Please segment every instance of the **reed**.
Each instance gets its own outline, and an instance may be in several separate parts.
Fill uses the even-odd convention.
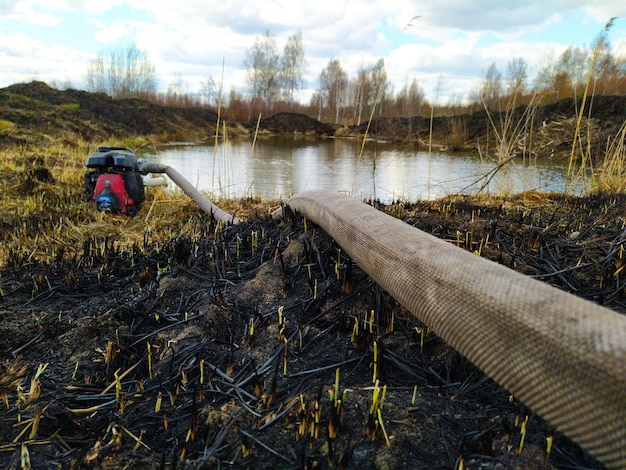
[[[591,152],[588,144],[584,149],[581,145],[581,131],[583,118],[586,109],[587,99],[591,90],[595,67],[599,52],[600,42],[598,42],[592,53],[592,57],[586,80],[580,107],[578,112],[576,125],[573,138],[568,168],[568,184],[571,185],[577,181],[581,181],[586,189],[588,186],[588,179],[592,178],[592,185],[595,181],[595,174],[592,163]],[[616,18],[612,17],[607,23],[604,28],[604,33],[608,32],[611,28]],[[593,92],[590,99],[589,114],[591,113],[591,103],[593,100]],[[577,152],[579,146],[580,153]]]
[[[512,94],[504,112],[496,114],[488,109],[487,105],[483,100],[483,105],[487,114],[490,128],[496,138],[495,154],[496,158],[495,167],[482,177],[483,182],[480,186],[478,192],[490,189],[490,184],[495,176],[500,172],[502,184],[496,190],[500,193],[509,193],[511,178],[520,178],[521,172],[517,171],[510,171],[510,169],[516,170],[516,161],[521,154],[523,158],[522,164],[533,164],[531,148],[532,144],[529,134],[529,129],[532,129],[537,109],[537,95],[532,96],[528,105],[521,108],[517,108],[517,98],[520,93],[519,84]],[[488,159],[489,155],[481,154],[481,158]]]
[[[622,193],[626,193],[626,149],[625,145],[626,135],[626,122],[624,122],[614,138],[609,141],[607,148],[606,156],[596,171],[597,179],[597,190],[605,192]]]

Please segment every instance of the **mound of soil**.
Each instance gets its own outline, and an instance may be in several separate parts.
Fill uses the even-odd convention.
[[[105,141],[112,136],[119,138],[141,135],[146,136],[158,136],[159,141],[197,141],[215,134],[217,115],[213,110],[205,108],[177,108],[155,105],[139,99],[113,99],[106,95],[74,90],[58,91],[41,82],[31,82],[0,89],[0,148],[12,145],[47,144],[57,141],[70,144],[78,138],[88,141]],[[375,119],[370,123],[344,127],[322,123],[304,114],[283,112],[260,120],[258,130],[262,133],[321,137],[337,135],[360,136],[367,135],[374,138],[426,147],[430,143],[449,150],[469,150],[492,154],[498,151],[499,135],[517,134],[508,153],[534,157],[570,157],[581,100],[563,99],[558,102],[529,108],[521,105],[512,112],[488,113],[484,111],[455,116],[437,116],[433,118],[419,116]],[[626,121],[626,96],[599,96],[586,102],[586,112],[580,126],[580,148],[589,149],[593,160],[601,161],[607,149],[607,143],[616,137],[620,128]],[[257,120],[245,123],[230,123],[231,135],[241,132],[247,135],[256,131]]]
[[[334,135],[335,131],[334,127],[320,122],[303,114],[296,113],[280,112],[268,118],[262,119],[259,123],[259,129],[267,132],[279,134],[300,134],[320,136],[330,136]],[[248,127],[253,131],[252,123],[248,123]]]
[[[155,105],[141,99],[114,99],[102,93],[91,93],[75,90],[58,91],[41,82],[29,82],[0,89],[0,119],[13,123],[16,127],[0,133],[0,146],[35,144],[39,145],[56,141],[70,144],[78,137],[88,141],[104,141],[113,136],[121,139],[139,135],[157,135],[168,141],[195,140],[204,136],[214,134],[218,116],[213,110],[201,108],[175,108]]]
[[[4,404],[0,413],[0,467],[19,468],[27,458],[31,468],[461,468],[509,469],[597,468],[602,466],[441,341],[370,280],[323,231],[288,211],[283,221],[256,214],[237,226],[220,227],[205,214],[194,211],[186,232],[162,243],[148,240],[124,250],[108,238],[91,238],[72,259],[61,252],[53,262],[40,262],[27,252],[14,254],[0,273],[0,358],[0,390]],[[624,197],[600,195],[582,199],[554,195],[537,203],[527,198],[487,204],[460,200],[377,207],[419,228],[500,263],[626,313],[626,297],[616,263],[622,262]],[[551,454],[546,456],[546,438],[554,438]]]
[[[487,154],[496,152],[500,136],[515,136],[512,143],[511,154],[539,157],[570,157],[573,139],[578,122],[578,115],[582,102],[567,98],[554,103],[538,106],[520,106],[513,111],[493,112],[480,111],[469,114],[450,116],[437,116],[432,119],[422,116],[374,119],[369,125],[365,123],[349,127],[346,133],[352,135],[363,135],[367,132],[370,137],[400,142],[411,143],[426,147],[432,137],[432,143],[450,150],[463,150],[480,151]],[[626,121],[626,96],[596,96],[586,102],[586,112],[580,124],[580,148],[588,149],[595,160],[601,161],[605,154],[608,142],[616,138],[619,130]]]

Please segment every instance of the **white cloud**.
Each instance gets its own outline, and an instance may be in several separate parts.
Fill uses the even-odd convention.
[[[3,65],[2,70],[2,79],[7,85],[29,80],[56,81],[65,81],[69,78],[75,86],[83,81],[85,70],[84,64],[87,58],[85,54],[72,49],[59,46],[43,45],[24,35],[14,35],[8,38],[0,32],[0,44],[6,44],[0,50],[0,61]]]
[[[84,11],[97,13],[101,13],[108,10],[114,6],[121,4],[124,0],[0,0],[0,19],[4,18],[17,21],[33,24],[51,26],[57,25],[61,20],[61,16],[64,12],[79,11]]]
[[[609,19],[615,17],[622,18],[626,17],[626,3],[622,0],[605,0],[598,2],[588,4],[586,8],[591,17],[597,21],[603,21],[608,22]]]
[[[419,3],[414,0],[320,0],[313,2],[296,2],[292,0],[179,0],[175,3],[150,0],[0,0],[0,35],[5,21],[55,25],[66,12],[91,12],[92,38],[106,47],[133,42],[150,56],[165,86],[172,77],[181,76],[193,90],[204,77],[211,76],[217,83],[224,73],[225,91],[245,86],[244,57],[256,37],[269,30],[274,35],[280,51],[289,36],[300,30],[303,35],[307,62],[306,79],[313,88],[321,71],[331,58],[338,58],[350,76],[354,76],[360,67],[373,65],[380,57],[385,57],[389,77],[397,89],[416,78],[430,97],[440,90],[443,97],[465,95],[479,82],[487,67],[494,62],[504,73],[508,60],[521,56],[532,66],[546,52],[567,47],[550,34],[553,28],[562,28],[572,21],[587,22],[600,30],[611,16],[626,16],[626,3],[621,0],[602,0],[579,2],[568,0],[475,0],[441,0]],[[55,45],[55,38],[37,43],[33,39],[6,33],[0,40],[0,59],[22,54],[23,60],[0,61],[0,85],[5,86],[35,67],[31,58],[36,57],[51,77],[55,68],[63,76],[70,64],[75,75],[81,67],[83,76],[90,59],[80,47],[85,38],[76,37],[76,49]],[[112,21],[104,19],[109,11],[127,12],[127,17]],[[623,20],[618,20],[613,32],[614,37],[625,38]],[[17,42],[31,45],[27,52],[7,45]],[[624,39],[614,41],[615,50],[625,50]],[[589,44],[593,37],[584,37],[584,43]]]
[[[132,42],[134,32],[133,31],[133,22],[119,22],[111,24],[107,24],[97,19],[92,19],[87,22],[96,28],[95,29],[93,36],[96,41],[103,43],[110,43],[125,40],[129,40]]]
[[[0,19],[4,19],[10,21],[16,21],[39,25],[53,26],[59,23],[60,18],[54,14],[42,12],[32,6],[31,2],[17,2],[11,5],[0,5]]]
[[[122,4],[125,0],[18,0],[14,2],[20,4],[31,10],[51,10],[56,12],[73,11],[86,11],[98,13],[101,13],[110,9],[115,6]]]

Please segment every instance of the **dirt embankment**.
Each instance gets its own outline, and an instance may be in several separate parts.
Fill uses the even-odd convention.
[[[582,100],[564,99],[555,103],[516,108],[514,112],[489,113],[485,111],[455,116],[437,116],[432,119],[432,143],[450,150],[470,150],[491,153],[496,152],[501,142],[505,142],[506,150],[513,154],[542,157],[569,157]],[[593,159],[601,159],[605,154],[608,140],[615,137],[626,121],[626,96],[596,96],[587,103],[580,127],[579,145],[581,149],[589,149]],[[386,118],[374,120],[369,126],[368,136],[400,142],[414,143],[427,148],[431,132],[431,122],[430,118],[417,116],[409,118]],[[366,134],[367,122],[342,131],[350,134]]]
[[[339,126],[321,122],[302,114],[284,112],[256,121],[230,124],[230,134],[251,134],[255,132],[290,135],[297,134],[315,137],[342,136],[365,136],[427,148],[429,141],[441,149],[478,151],[490,153],[506,150],[508,154],[544,157],[570,156],[581,103],[568,98],[551,104],[517,108],[514,112],[492,113],[483,112],[454,116],[437,116],[432,119],[422,116],[374,119],[369,125]],[[45,144],[57,141],[70,144],[77,138],[87,141],[103,141],[115,137],[121,139],[132,136],[156,136],[163,141],[201,140],[214,135],[218,115],[209,108],[177,108],[154,105],[139,99],[115,100],[106,95],[74,90],[58,91],[41,82],[32,82],[25,84],[17,84],[0,90],[0,147],[11,145]],[[587,105],[581,124],[580,149],[589,149],[593,159],[603,159],[609,139],[614,138],[626,119],[626,96],[595,96]],[[504,140],[506,149],[499,144]]]
[[[70,146],[78,139],[90,142],[100,142],[115,138],[122,139],[135,136],[158,136],[164,141],[194,140],[214,133],[218,115],[210,109],[190,108],[177,108],[158,106],[139,99],[114,99],[104,94],[72,90],[58,91],[39,81],[23,84],[17,84],[0,90],[0,120],[5,122],[4,129],[0,126],[0,148],[12,145],[44,145],[59,142]]]

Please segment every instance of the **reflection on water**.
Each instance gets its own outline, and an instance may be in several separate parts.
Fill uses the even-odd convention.
[[[172,166],[200,189],[217,197],[259,196],[263,198],[284,198],[306,189],[323,189],[343,191],[361,198],[376,198],[384,202],[398,200],[412,201],[436,198],[451,194],[476,193],[485,184],[485,190],[494,193],[517,193],[528,190],[563,191],[565,186],[566,163],[545,160],[535,162],[531,165],[521,159],[505,166],[493,175],[496,161],[483,161],[475,155],[417,151],[410,147],[372,141],[366,143],[361,158],[361,140],[335,139],[314,140],[305,138],[265,137],[257,139],[253,149],[251,139],[237,139],[214,146],[170,146],[155,154],[144,155],[144,159]]]

